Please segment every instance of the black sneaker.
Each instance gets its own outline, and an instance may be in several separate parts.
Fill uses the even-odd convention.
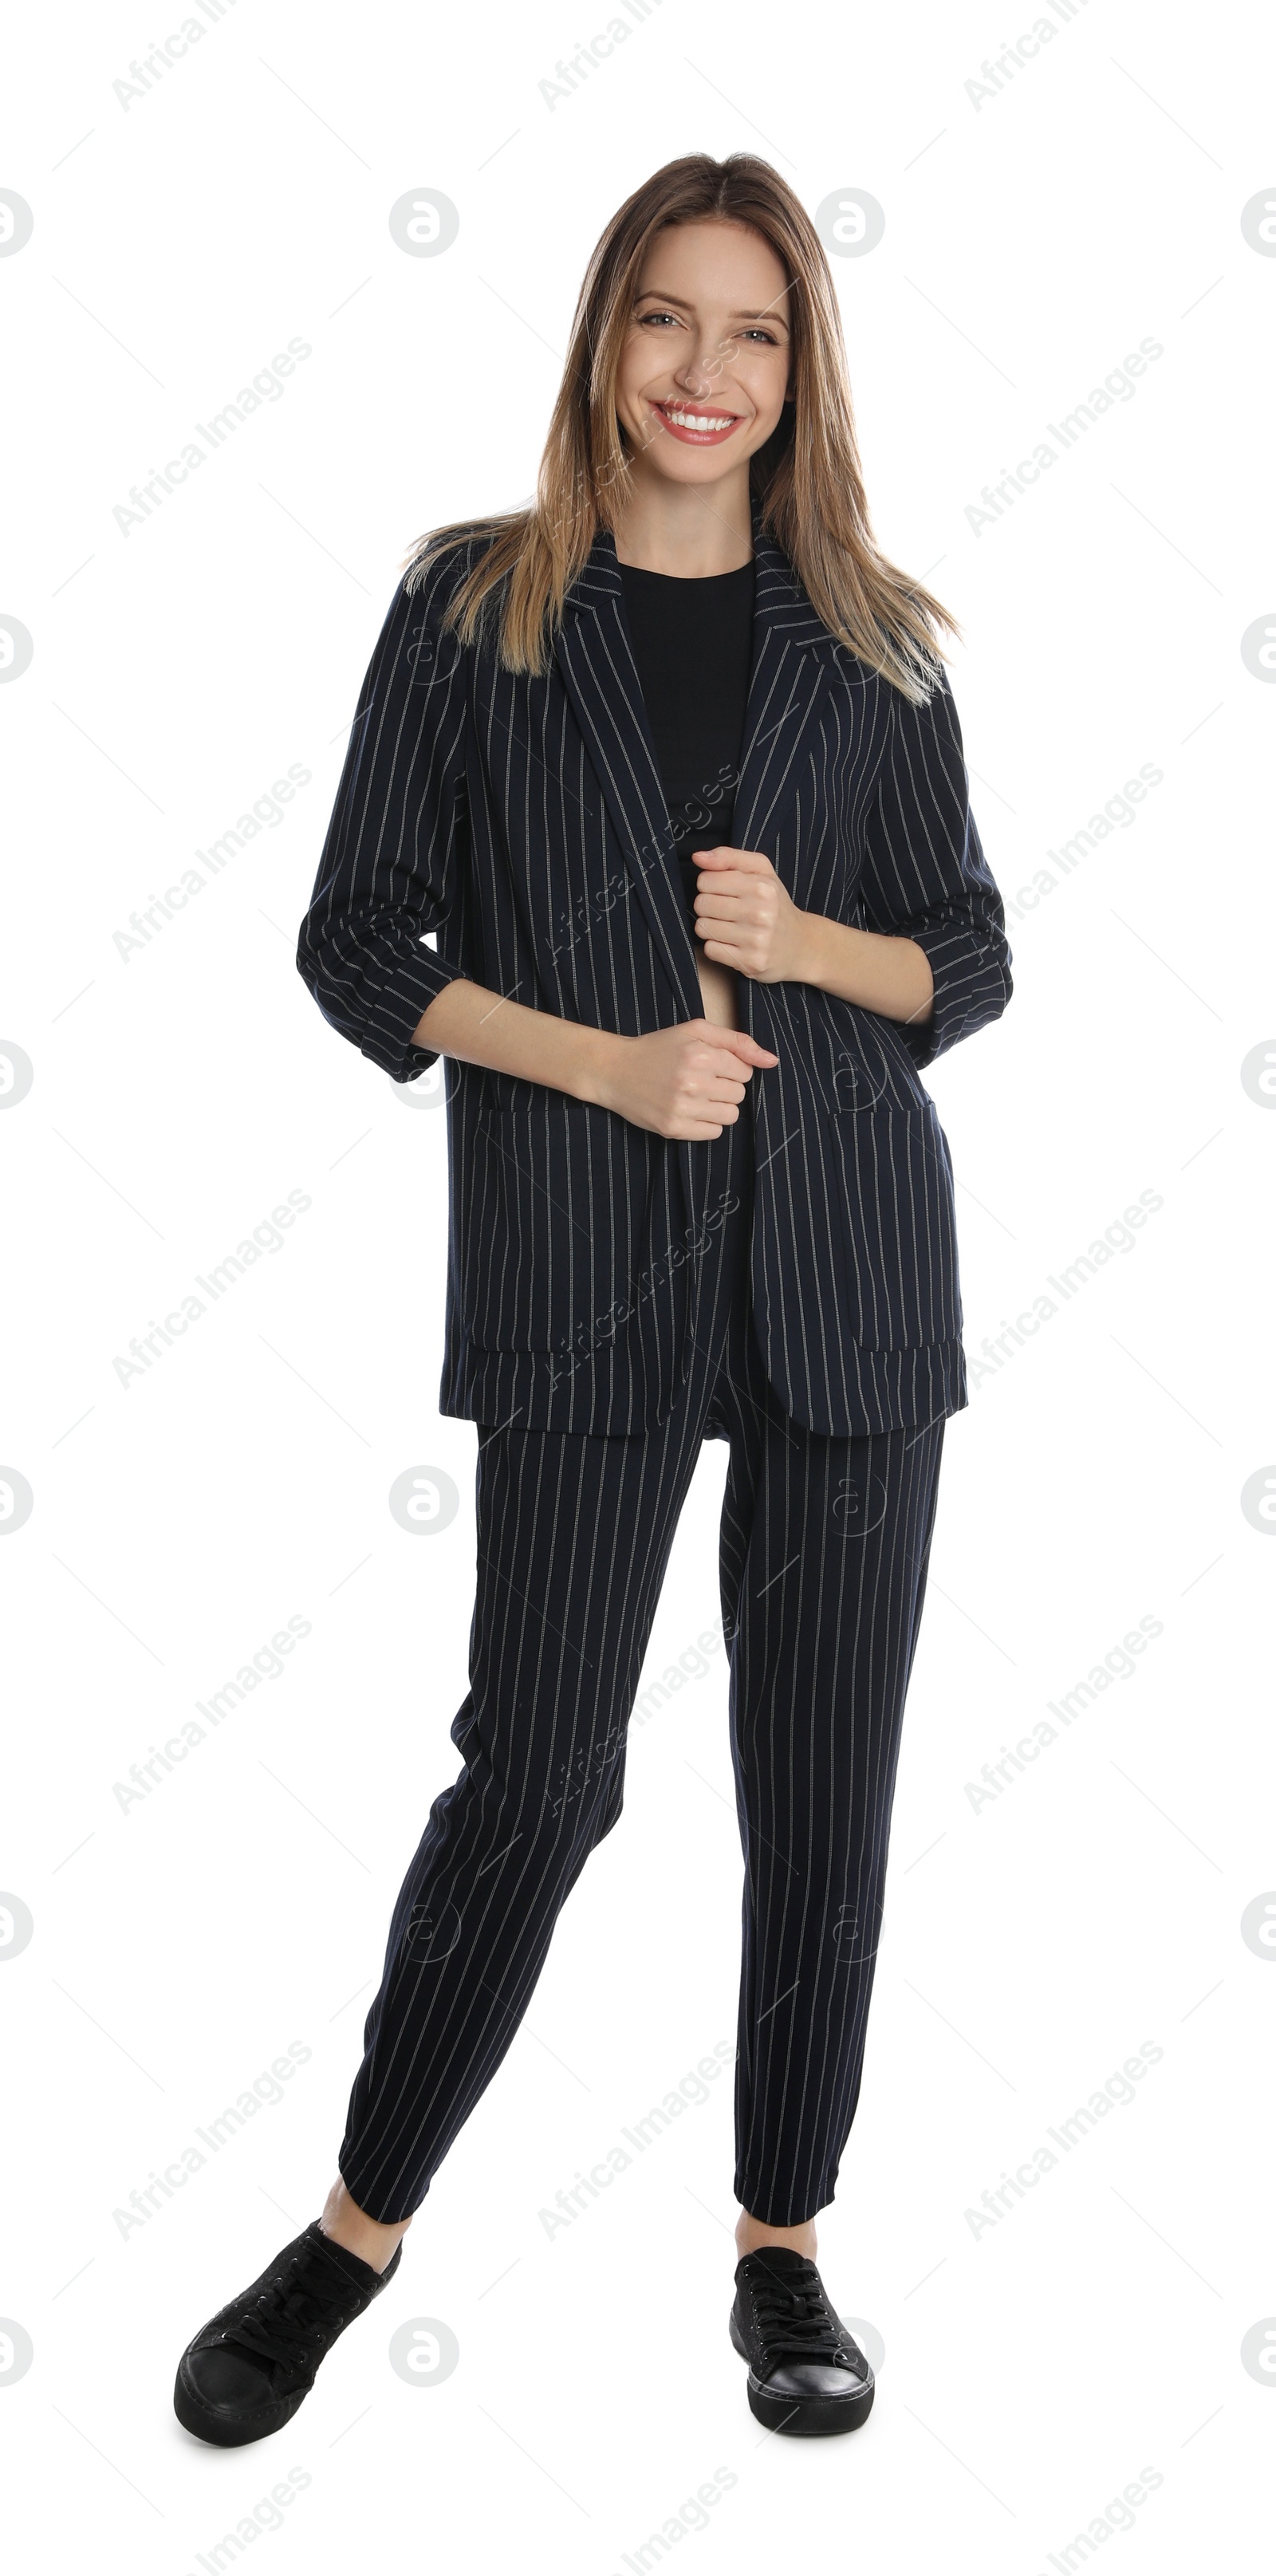
[[[279,2253],[263,2274],[203,2326],[180,2357],[174,2391],[174,2411],[186,2431],[223,2448],[249,2443],[279,2430],[290,2420],[313,2385],[319,2363],[340,2332],[365,2309],[388,2282],[401,2262],[402,2242],[382,2273],[325,2235],[317,2219]]]
[[[730,2318],[730,2337],[737,2352],[749,2362],[748,2401],[755,2418],[775,2431],[800,2436],[832,2435],[860,2427],[872,2409],[875,2381],[869,2362],[830,2306],[814,2261],[787,2247],[765,2246],[743,2257],[736,2267],[737,2294]]]

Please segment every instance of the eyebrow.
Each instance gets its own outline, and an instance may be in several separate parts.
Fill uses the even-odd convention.
[[[634,302],[641,302],[649,296],[657,297],[661,303],[676,307],[689,312],[692,308],[686,300],[655,287],[639,290]],[[770,321],[783,328],[789,327],[783,317],[771,307],[758,312],[749,313],[738,311],[728,318],[732,320],[758,322]]]

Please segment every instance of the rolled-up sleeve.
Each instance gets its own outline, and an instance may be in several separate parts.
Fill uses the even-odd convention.
[[[866,822],[864,860],[858,887],[865,928],[915,940],[929,958],[934,982],[933,1007],[925,1022],[895,1022],[919,1071],[959,1040],[1001,1016],[1013,991],[1003,903],[984,856],[970,804],[960,724],[946,676],[942,676],[927,704],[917,707],[888,683],[889,729],[876,795]]]
[[[413,1045],[411,1034],[436,996],[465,971],[457,940],[467,848],[464,784],[465,659],[455,636],[439,624],[441,581],[435,571],[415,593],[398,585],[367,670],[307,915],[300,927],[296,965],[326,1019],[396,1081],[405,1082],[436,1061],[439,1051]]]

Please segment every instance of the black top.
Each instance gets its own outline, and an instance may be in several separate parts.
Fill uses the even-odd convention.
[[[669,576],[621,563],[620,568],[626,617],[674,835],[688,913],[693,921],[697,878],[695,851],[730,842],[751,665],[755,567],[753,559],[728,574],[705,577]]]

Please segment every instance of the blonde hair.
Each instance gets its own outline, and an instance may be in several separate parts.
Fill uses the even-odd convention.
[[[567,592],[587,561],[600,526],[614,530],[632,483],[632,463],[616,410],[615,383],[649,244],[662,227],[711,220],[745,224],[768,242],[786,272],[791,320],[790,401],[769,440],[750,459],[750,494],[760,503],[764,527],[790,561],[822,622],[860,659],[921,705],[940,679],[938,629],[960,637],[959,624],[933,595],[883,556],[872,535],[855,430],[841,319],[826,254],[812,220],[786,181],[763,160],[742,152],[720,162],[704,154],[687,155],[654,172],[613,215],[592,254],[579,295],[567,355],[531,506],[440,527],[418,540],[405,562],[405,587],[416,590],[443,553],[479,539],[484,548],[448,603],[444,619],[468,645],[483,631],[488,598],[500,607],[499,655],[507,670],[542,675]]]

